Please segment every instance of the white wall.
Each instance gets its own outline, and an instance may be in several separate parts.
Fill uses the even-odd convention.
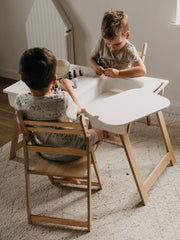
[[[130,0],[109,0],[59,0],[66,11],[74,27],[75,51],[75,63],[83,65],[87,65],[91,50],[93,49],[100,34],[100,27],[102,18],[105,11],[112,9],[118,9],[126,11],[129,17],[131,36],[130,41],[134,43],[137,49],[141,49],[142,45],[144,41],[148,42],[148,50],[145,63],[148,71],[148,76],[151,76],[159,78],[168,79],[170,82],[166,89],[165,94],[171,101],[171,107],[169,110],[180,114],[180,81],[179,77],[180,73],[179,61],[180,57],[180,50],[179,46],[180,38],[180,31],[173,30],[170,26],[170,22],[175,21],[176,11],[176,0],[153,0],[149,1],[139,0],[134,1]],[[22,52],[27,47],[24,23],[33,2],[33,0],[0,0],[0,4],[4,7],[0,7],[0,16],[1,20],[0,27],[2,40],[0,46],[0,69],[8,69],[11,71],[17,71],[19,57]]]
[[[27,47],[27,42],[25,28],[25,23],[34,0],[0,0],[0,75],[3,76],[16,79],[18,76],[18,67],[19,59],[21,54]]]

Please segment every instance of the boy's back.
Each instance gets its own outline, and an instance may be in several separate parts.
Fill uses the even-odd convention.
[[[47,95],[39,97],[38,97],[27,94],[18,95],[15,102],[15,107],[17,110],[21,110],[24,112],[24,116],[26,119],[33,120],[59,120],[63,121],[76,120],[77,116],[77,108],[75,104],[72,100],[67,92],[62,91],[58,94]]]
[[[62,79],[62,87],[64,91],[57,94],[52,94],[51,89],[51,85],[54,85],[58,77],[55,75],[56,67],[56,59],[52,52],[47,49],[43,48],[33,48],[25,51],[21,57],[20,62],[20,70],[21,80],[25,82],[30,89],[31,92],[27,94],[17,95],[15,102],[15,109],[23,112],[25,119],[33,120],[72,121],[76,120],[81,111],[81,107],[76,96],[75,95],[72,86],[72,81],[66,79]],[[61,146],[65,147],[67,146],[81,149],[86,147],[83,135],[69,135],[53,133],[34,132],[34,139],[38,145],[42,145]],[[41,153],[42,156],[49,160],[68,161],[76,160],[79,157],[66,156],[65,159],[63,155],[53,154],[49,154]],[[89,132],[91,135],[91,139],[92,145],[98,141],[102,139],[102,131],[98,129],[90,129]]]

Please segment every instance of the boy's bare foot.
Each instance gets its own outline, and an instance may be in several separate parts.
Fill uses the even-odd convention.
[[[109,132],[107,131],[103,131],[103,138],[106,139],[109,137]]]
[[[65,180],[77,185],[80,185],[81,183],[82,182],[78,179],[66,177],[62,178],[62,180]]]

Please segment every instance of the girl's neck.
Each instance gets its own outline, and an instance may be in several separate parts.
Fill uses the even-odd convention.
[[[51,91],[51,88],[47,88],[42,90],[37,90],[31,89],[31,94],[32,96],[41,97],[46,95],[50,95]]]

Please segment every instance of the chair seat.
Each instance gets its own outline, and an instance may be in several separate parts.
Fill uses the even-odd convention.
[[[38,162],[37,163],[34,169],[34,171],[36,171],[39,173],[43,173],[43,175],[56,176],[60,176],[84,178],[86,176],[87,164],[87,156],[81,157],[77,160],[70,162],[64,163],[56,161],[50,160],[48,160],[39,156]],[[95,151],[97,147],[97,143],[92,146],[94,152]]]
[[[83,157],[81,157],[77,160],[71,162],[65,163],[49,160],[47,160],[43,158],[40,157],[34,169],[36,171],[39,173],[43,173],[43,175],[56,176],[76,177],[81,178],[85,176],[87,168],[87,157],[85,156]]]

